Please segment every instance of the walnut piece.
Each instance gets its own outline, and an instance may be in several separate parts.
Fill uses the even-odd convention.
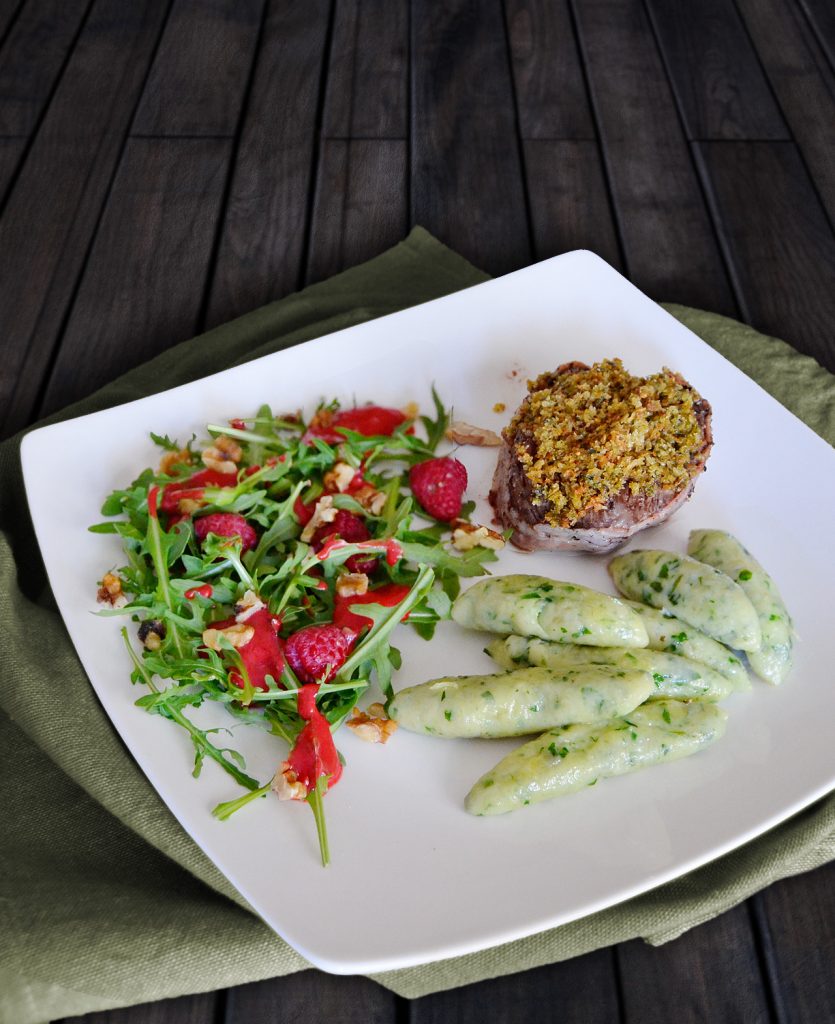
[[[338,575],[335,585],[336,593],[341,597],[346,597],[361,596],[368,592],[369,578],[365,573],[349,573]]]
[[[255,629],[240,622],[221,629],[209,628],[203,631],[202,638],[204,645],[212,650],[220,652],[222,648],[220,643],[221,637],[233,647],[237,649],[245,646],[254,637]]]
[[[236,604],[234,608],[235,612],[235,619],[237,623],[244,623],[254,614],[266,606],[260,599],[255,592],[251,590],[247,590],[241,599]]]
[[[201,454],[202,461],[208,468],[223,474],[232,474],[237,472],[237,464],[242,457],[242,450],[236,441],[224,435],[221,435],[215,439],[214,445],[207,447]]]
[[[356,469],[347,463],[341,461],[337,461],[332,468],[323,475],[323,480],[325,487],[329,490],[335,490],[342,493],[348,490],[353,480],[356,473]]]
[[[502,438],[492,430],[471,425],[461,421],[453,421],[444,433],[447,439],[462,445],[485,446],[493,447],[502,445]]]
[[[156,651],[160,649],[163,641],[166,636],[166,627],[162,621],[149,619],[143,621],[138,630],[138,637],[140,641],[147,650]]]
[[[359,738],[367,742],[378,743],[386,743],[397,729],[397,723],[386,716],[381,704],[372,704],[367,711],[375,710],[379,715],[373,716],[354,707],[352,711],[352,717],[345,723]]]
[[[121,578],[110,572],[104,574],[100,586],[97,591],[97,599],[98,603],[107,604],[116,609],[121,608],[128,604],[129,600],[123,590]]]
[[[176,452],[169,451],[164,454],[160,461],[159,468],[159,473],[169,475],[174,466],[180,464],[191,464],[192,460],[192,456],[189,450],[184,448]]]
[[[285,761],[279,767],[272,781],[272,788],[280,800],[305,800],[308,794],[306,786],[301,782],[289,763]]]
[[[458,551],[467,551],[477,547],[482,547],[494,550],[499,550],[505,546],[505,540],[501,535],[485,526],[471,523],[461,519],[456,519],[451,522],[452,530],[452,544]]]
[[[352,495],[364,509],[372,515],[379,515],[385,505],[387,498],[386,494],[378,490],[371,485],[366,483],[357,489]]]
[[[333,495],[322,495],[318,500],[314,508],[313,515],[302,531],[300,538],[304,543],[309,543],[317,529],[321,526],[334,521],[338,511],[333,505]]]

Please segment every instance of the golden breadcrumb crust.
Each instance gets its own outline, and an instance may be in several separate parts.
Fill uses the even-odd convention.
[[[689,484],[704,442],[702,429],[694,407],[701,396],[678,375],[668,369],[644,378],[628,374],[620,359],[608,359],[580,369],[571,365],[528,382],[528,395],[503,433],[532,486],[535,503],[551,505],[544,517],[553,526],[570,527],[588,513],[605,508],[612,499],[627,487],[630,493],[651,495],[660,489],[677,492]]]

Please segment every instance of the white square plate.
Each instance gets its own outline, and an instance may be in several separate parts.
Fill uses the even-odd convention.
[[[152,397],[33,432],[22,445],[26,489],[38,538],[60,611],[100,700],[131,752],[185,829],[276,932],[318,967],[338,974],[377,972],[475,951],[570,921],[650,889],[738,846],[819,798],[835,785],[835,748],[832,742],[832,524],[835,505],[835,452],[767,394],[595,256],[578,251],[409,310],[370,322]],[[526,379],[568,360],[595,360],[619,355],[632,373],[647,374],[666,365],[682,373],[713,405],[715,448],[691,501],[667,524],[639,536],[635,545],[684,549],[690,528],[729,529],[749,547],[777,580],[800,634],[794,673],[779,690],[755,681],[752,692],[728,699],[729,728],[722,742],[693,758],[604,783],[585,792],[494,819],[469,817],[461,805],[467,790],[517,741],[450,741],[398,732],[388,746],[367,745],[344,729],[336,737],[348,768],[326,802],[332,865],[320,867],[312,815],[305,805],[259,800],[223,824],[211,818],[211,807],[236,795],[234,783],[210,761],[197,781],[191,777],[192,749],[182,731],[137,709],[117,620],[95,617],[95,580],[121,561],[117,538],[87,533],[105,496],[159,460],[148,431],[185,439],[208,423],[251,414],[266,400],[275,409],[313,408],[320,397],[428,407],[432,382],[459,419],[500,430],[525,393]],[[445,622],[429,644],[402,627],[394,637],[405,658],[395,688],[443,674],[494,671],[482,650],[483,638]],[[540,573],[612,592],[603,557],[569,554],[525,554],[505,549],[492,571]],[[267,780],[285,753],[277,739],[237,726],[233,744],[245,754],[250,774]],[[489,522],[488,493],[496,449],[463,448],[478,520]],[[54,516],[55,494],[62,494],[61,516]]]

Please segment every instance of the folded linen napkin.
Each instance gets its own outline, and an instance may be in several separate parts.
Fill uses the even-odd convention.
[[[0,748],[3,752],[0,869],[0,1019],[23,1024],[244,983],[304,969],[308,963],[266,927],[178,825],[125,750],[98,703],[76,657],[48,588],[23,495],[18,437],[0,444]],[[438,963],[377,975],[374,980],[410,998],[570,957],[637,936],[659,944],[724,911],[775,880],[813,868],[835,857],[835,796],[830,796],[757,840],[683,878],[600,913],[508,945]],[[54,417],[55,421],[112,406],[486,280],[486,276],[419,228],[407,240],[375,259],[178,346]],[[739,367],[831,443],[835,443],[835,377],[785,344],[727,318],[671,305],[669,311]]]

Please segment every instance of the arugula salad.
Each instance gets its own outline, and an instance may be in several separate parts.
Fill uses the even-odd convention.
[[[126,564],[104,573],[97,592],[103,615],[126,615],[136,626],[121,631],[132,664],[131,681],[148,689],[136,705],[183,728],[193,745],[195,777],[207,758],[217,763],[245,792],[214,808],[213,815],[223,820],[251,801],[274,791],[280,798],[306,801],[314,813],[323,865],[330,861],[322,798],[341,776],[343,764],[332,734],[345,721],[363,738],[384,742],[396,728],[379,703],[360,713],[356,701],[374,682],[385,700],[392,698],[392,674],[401,664],[391,636],[401,621],[429,641],[439,620],[447,618],[462,577],[483,576],[505,539],[470,520],[474,505],[465,502],[466,470],[456,458],[435,454],[448,429],[448,415],[433,389],[433,416],[370,405],[342,408],[336,400],[319,406],[307,422],[300,414],[277,416],[264,404],[252,418],[207,425],[208,441],[184,443],[151,433],[162,454],[158,469],[145,469],[131,484],[110,494],[101,508],[106,521],[90,527],[92,532],[120,536]],[[238,725],[253,725],[277,737],[277,774],[266,782],[250,776],[243,753],[226,743]],[[230,716],[230,729],[200,729],[189,714],[208,700],[223,705]]]

